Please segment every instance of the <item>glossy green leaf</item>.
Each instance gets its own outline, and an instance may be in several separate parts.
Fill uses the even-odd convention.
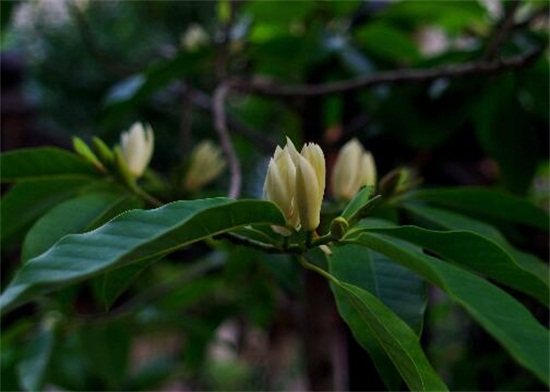
[[[406,242],[382,234],[367,232],[357,233],[348,239],[350,243],[362,245],[381,253],[415,272],[444,291],[455,301],[464,307],[476,321],[504,347],[521,364],[538,376],[542,382],[549,384],[549,353],[550,337],[547,329],[540,324],[527,309],[511,296],[485,280],[460,268],[425,254],[419,249]]]
[[[41,215],[57,204],[73,195],[89,183],[87,180],[74,179],[69,180],[37,181],[15,184],[8,193],[3,196],[0,205],[0,225],[2,229],[0,235],[2,243],[10,241],[17,241]]]
[[[374,295],[401,318],[419,337],[422,329],[424,312],[426,307],[427,293],[424,281],[405,268],[382,255],[357,245],[347,245],[340,247],[331,247],[333,254],[327,258],[330,273],[340,280],[354,285],[367,291]],[[364,327],[361,316],[353,307],[348,298],[335,290],[336,301],[340,315],[349,325],[356,339],[369,353],[383,381],[390,390],[401,390],[401,378],[387,355],[369,329]]]
[[[379,253],[371,251],[359,245],[347,245],[339,247],[331,247],[333,254],[327,258],[331,274],[340,280],[366,290],[374,295],[406,322],[409,327],[420,337],[423,323],[423,316],[426,306],[426,287],[423,280],[405,268]]]
[[[423,200],[441,206],[447,207],[458,211],[483,217],[494,218],[505,221],[523,224],[531,226],[548,231],[549,227],[549,218],[547,213],[535,206],[527,200],[507,193],[479,187],[458,187],[456,188],[449,188],[427,189],[416,191],[410,195],[410,199]]]
[[[430,225],[437,229],[453,230],[453,229],[473,231],[489,239],[493,240],[504,248],[523,268],[544,281],[546,285],[549,285],[550,272],[547,264],[532,254],[520,250],[513,247],[499,231],[494,227],[488,224],[451,211],[428,206],[410,203],[406,203],[401,206],[414,216],[420,218],[422,222]]]
[[[43,147],[41,148],[35,148],[21,149],[4,153],[0,155],[0,177],[2,182],[49,180],[97,178],[101,173],[94,168],[90,163],[86,162],[77,155],[61,149],[49,147]]]
[[[284,225],[284,218],[279,210],[273,203],[255,200],[237,201],[225,198],[207,199],[175,202],[154,210],[147,211],[135,210],[124,213],[92,232],[65,236],[45,253],[29,261],[23,266],[10,284],[0,297],[0,306],[4,312],[39,295],[85,279],[107,271],[158,255],[163,255],[197,241],[249,224],[269,224]]]
[[[488,277],[532,296],[547,306],[550,293],[548,286],[542,279],[521,267],[501,246],[491,240],[469,231],[438,231],[428,230],[413,226],[402,226],[391,228],[374,228],[369,231],[378,233],[404,240],[422,247],[457,265],[482,274]]]
[[[368,212],[370,206],[374,206],[373,205],[378,202],[372,198],[375,190],[373,186],[367,186],[362,188],[346,206],[344,210],[341,215],[344,218],[351,224],[353,224],[364,216],[363,212]]]
[[[105,193],[93,193],[68,200],[59,204],[53,208],[40,218],[29,231],[24,241],[22,251],[22,261],[24,262],[43,253],[62,237],[67,234],[78,233],[83,231],[87,227],[99,216],[115,202],[120,198],[117,195]]]
[[[350,327],[355,331],[367,327],[388,355],[411,390],[424,391],[438,391],[447,390],[446,386],[431,366],[422,349],[417,335],[394,313],[390,310],[377,298],[369,292],[358,287],[341,281],[332,282],[334,292],[341,296],[345,296],[361,318],[363,325],[359,324],[359,319],[354,319],[354,323],[350,323]]]

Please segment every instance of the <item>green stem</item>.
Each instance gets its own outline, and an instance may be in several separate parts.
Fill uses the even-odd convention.
[[[321,245],[325,245],[333,241],[334,240],[330,234],[331,233],[324,235],[315,239],[313,239],[310,245],[312,247],[316,247]]]
[[[159,200],[145,191],[141,188],[135,183],[134,183],[129,186],[131,191],[133,191],[136,195],[140,197],[152,205],[156,207],[160,207],[164,204]]]
[[[289,246],[286,248],[282,249],[266,243],[248,238],[234,233],[225,233],[218,236],[237,244],[246,246],[261,250],[267,253],[290,253],[297,254],[301,253],[301,249],[296,246]]]
[[[319,274],[335,284],[340,285],[341,283],[338,279],[333,276],[326,271],[319,267],[313,264],[308,262],[302,255],[298,255],[298,259],[301,265],[305,268],[313,271]]]

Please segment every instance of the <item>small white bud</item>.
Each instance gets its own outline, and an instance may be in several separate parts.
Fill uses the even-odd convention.
[[[130,174],[135,178],[138,178],[142,176],[152,157],[154,146],[154,136],[153,131],[150,125],[143,126],[141,123],[134,123],[128,131],[121,134],[120,142],[122,154],[122,156]]]
[[[192,191],[195,191],[201,188],[219,176],[226,166],[226,161],[220,148],[210,141],[203,141],[194,148],[191,158],[191,162],[184,181],[185,188]]]
[[[358,191],[363,186],[376,184],[376,168],[374,160],[371,153],[365,150],[359,141],[354,138],[345,144],[341,149],[335,163],[332,174],[332,190],[333,194],[337,199],[346,200],[351,200]]]

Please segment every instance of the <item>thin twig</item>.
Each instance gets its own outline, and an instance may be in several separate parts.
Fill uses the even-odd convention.
[[[404,69],[393,71],[383,71],[371,75],[344,81],[324,84],[302,85],[284,85],[274,82],[252,81],[237,79],[228,80],[230,87],[238,91],[261,94],[267,96],[277,97],[288,96],[314,96],[340,93],[351,90],[365,88],[388,83],[395,84],[409,82],[423,82],[441,78],[450,78],[474,75],[486,75],[499,73],[508,70],[521,68],[530,64],[539,57],[543,49],[539,48],[522,55],[491,61],[485,60],[454,65],[450,65],[426,69]]]
[[[514,18],[517,10],[520,4],[520,0],[512,0],[509,6],[505,10],[503,17],[496,25],[484,55],[485,60],[491,60],[497,57],[501,47],[514,27]]]
[[[229,87],[226,83],[222,82],[215,90],[213,98],[213,108],[215,124],[215,128],[218,134],[221,146],[227,158],[230,172],[230,186],[228,196],[232,198],[238,198],[241,191],[242,176],[240,163],[232,144],[228,129],[225,108],[225,99],[229,91]]]
[[[277,144],[277,141],[255,130],[244,124],[233,116],[231,111],[228,111],[227,122],[233,131],[242,135],[253,141],[254,145],[266,152],[272,153]],[[210,113],[213,113],[213,109],[212,98],[204,92],[195,88],[185,85],[184,88],[188,91],[190,102],[195,106]]]

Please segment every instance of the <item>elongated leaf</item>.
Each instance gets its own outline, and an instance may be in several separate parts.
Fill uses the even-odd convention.
[[[426,289],[424,281],[402,266],[389,260],[385,256],[356,245],[347,245],[340,247],[331,247],[333,255],[327,258],[330,272],[341,281],[352,284],[369,292],[374,295],[405,321],[412,330],[419,336],[422,330],[423,316],[426,306]],[[391,390],[401,390],[401,377],[383,349],[368,328],[364,328],[361,316],[353,307],[348,298],[335,290],[335,295],[339,313],[348,324],[357,340],[369,353],[377,369],[387,388]]]
[[[349,326],[356,330],[367,327],[386,352],[411,390],[426,391],[431,390],[438,391],[447,390],[446,386],[434,370],[425,355],[420,345],[418,337],[400,318],[391,311],[378,299],[367,291],[353,285],[343,282],[337,281],[332,283],[334,291],[347,297],[354,309],[361,315],[362,326],[357,321]]]
[[[144,259],[126,266],[112,270],[107,271],[104,275],[96,277],[93,281],[94,295],[97,301],[103,305],[104,309],[109,309],[115,301],[134,281],[145,269],[160,258],[160,256],[152,256],[154,257]]]
[[[127,265],[157,255],[163,255],[194,242],[249,224],[261,224],[284,225],[284,218],[279,210],[273,203],[255,200],[240,201],[224,198],[207,199],[175,202],[151,211],[135,210],[120,215],[103,226],[89,233],[67,235],[46,252],[26,263],[0,297],[0,307],[3,312],[36,296],[88,278],[109,270]]]
[[[29,181],[49,179],[79,179],[94,178],[102,175],[92,165],[86,162],[78,156],[62,149],[48,147],[15,150],[7,152],[0,155],[0,177],[2,182]]]
[[[43,214],[55,205],[73,195],[88,183],[88,180],[73,179],[69,180],[39,181],[16,184],[10,190],[2,199],[0,206],[0,221],[2,229],[0,235],[2,243],[9,241],[17,241],[34,222]]]
[[[493,240],[503,247],[523,268],[544,281],[547,286],[549,285],[550,273],[548,265],[532,254],[519,250],[512,246],[500,232],[494,227],[488,224],[450,211],[427,206],[410,203],[406,203],[401,206],[417,217],[421,218],[423,222],[427,222],[435,225],[437,229],[454,230],[452,229],[467,230],[475,232],[485,237]]]
[[[93,193],[87,195],[71,199],[56,206],[38,220],[28,233],[23,244],[22,257],[22,261],[24,262],[31,258],[38,256],[49,248],[62,237],[67,234],[78,233],[82,231],[112,204],[117,201],[119,197],[117,195],[105,193]]]
[[[508,350],[517,361],[538,376],[542,382],[549,384],[549,356],[548,349],[550,342],[548,330],[538,323],[528,310],[512,297],[483,279],[462,269],[422,253],[419,249],[403,241],[378,233],[363,232],[359,233],[348,239],[350,243],[359,244],[384,254],[399,263],[417,273],[443,290],[455,301],[464,307],[470,314],[479,323]]]
[[[444,259],[471,270],[530,295],[547,305],[550,292],[547,284],[537,276],[524,269],[499,245],[491,240],[469,231],[447,231],[443,232],[423,229],[415,226],[401,226],[403,227],[373,229],[368,230],[410,242],[429,250],[437,254]]]
[[[461,187],[457,188],[442,188],[416,191],[410,197],[419,200],[424,200],[437,205],[447,207],[470,214],[493,218],[516,223],[524,224],[548,231],[549,227],[549,218],[546,212],[538,208],[525,199],[507,193],[476,187]]]
[[[26,391],[34,391],[41,390],[44,384],[47,373],[48,366],[53,352],[55,341],[55,323],[50,323],[50,325],[46,325],[34,336],[31,339],[24,348],[24,356],[18,367],[18,372],[20,383]]]
[[[104,224],[113,218],[121,213],[134,209],[139,209],[144,208],[145,204],[144,200],[140,198],[135,195],[129,194],[120,196],[114,201],[98,215],[95,218],[83,231],[89,231],[97,228]]]
[[[371,199],[375,190],[373,186],[367,186],[362,188],[347,205],[341,215],[343,217],[351,224],[363,217],[362,216],[362,212],[366,209],[368,209],[369,199],[372,203],[376,203],[376,200]]]
[[[423,325],[423,316],[426,306],[426,289],[425,282],[415,274],[381,254],[357,245],[347,245],[340,247],[331,247],[333,254],[327,258],[331,274],[340,280],[366,290],[374,295],[405,321],[410,328],[420,337]]]

